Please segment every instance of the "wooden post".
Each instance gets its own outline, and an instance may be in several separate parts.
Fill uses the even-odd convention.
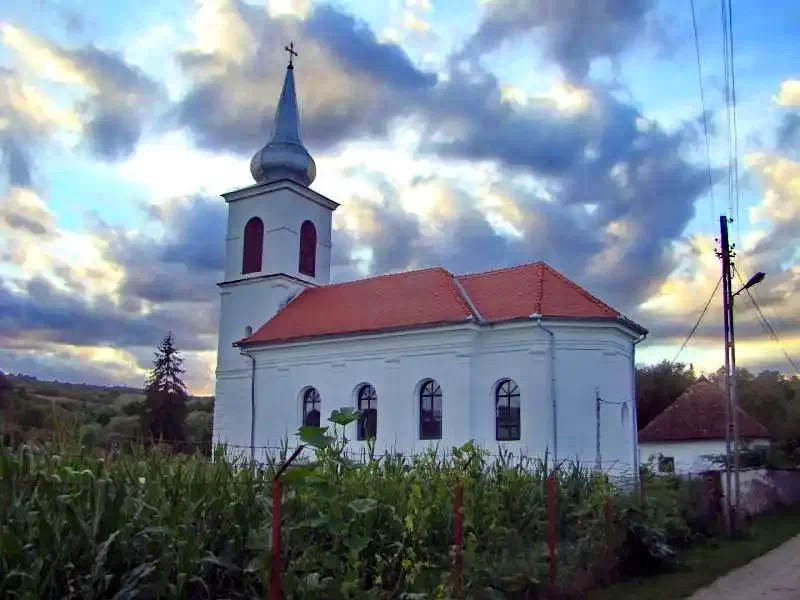
[[[550,566],[549,573],[549,580],[551,584],[555,584],[557,569],[556,542],[556,520],[557,516],[556,509],[556,487],[555,474],[551,474],[547,479],[548,513],[548,535],[549,557]]]
[[[463,591],[463,555],[462,551],[463,539],[463,488],[460,480],[456,485],[454,499],[454,542],[455,564],[455,591],[456,597],[462,597]]]

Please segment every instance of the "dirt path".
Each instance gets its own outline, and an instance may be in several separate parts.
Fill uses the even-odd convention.
[[[800,598],[800,536],[796,536],[768,553],[737,569],[721,577],[709,586],[700,590],[691,596],[688,600],[795,600]]]

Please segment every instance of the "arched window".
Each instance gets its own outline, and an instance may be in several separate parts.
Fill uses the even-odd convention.
[[[262,220],[257,217],[253,217],[245,224],[243,247],[242,274],[247,274],[261,271],[262,267],[264,228]]]
[[[373,386],[369,384],[364,384],[359,389],[357,399],[358,409],[361,413],[359,417],[358,423],[357,440],[364,440],[376,437],[377,429],[377,395]]]
[[[496,416],[496,440],[503,441],[520,440],[521,419],[520,410],[520,393],[517,385],[512,379],[505,379],[498,383],[495,392]]]
[[[300,231],[299,268],[300,273],[311,277],[315,277],[315,265],[317,241],[317,236],[315,226],[309,219],[302,223]]]
[[[627,402],[622,403],[621,413],[621,417],[622,425],[626,426],[629,420],[629,410]]]
[[[437,382],[429,379],[424,382],[420,387],[419,396],[420,409],[419,414],[419,429],[420,439],[426,440],[433,439],[441,439],[442,435],[442,393],[441,388]]]
[[[303,425],[319,427],[320,425],[320,419],[321,399],[317,390],[313,387],[307,389],[303,395]]]

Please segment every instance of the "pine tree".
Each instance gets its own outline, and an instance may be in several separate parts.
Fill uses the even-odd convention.
[[[154,354],[153,367],[146,384],[146,396],[143,417],[143,430],[149,433],[154,440],[177,441],[184,441],[184,423],[187,413],[188,392],[181,377],[185,371],[182,367],[183,360],[174,344],[173,334],[169,332],[163,339]]]

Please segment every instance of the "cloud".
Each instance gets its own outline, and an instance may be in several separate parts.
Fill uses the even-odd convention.
[[[76,102],[75,108],[84,126],[83,133],[88,146],[98,157],[113,161],[131,155],[147,121],[153,116],[156,106],[167,97],[164,88],[138,68],[126,62],[121,55],[103,51],[91,45],[77,49],[63,48],[8,24],[3,24],[0,29],[3,41],[15,51],[29,71],[46,80],[79,88],[87,95]]]
[[[0,203],[0,230],[19,230],[35,236],[45,236],[52,235],[55,229],[55,220],[54,216],[37,194],[29,188],[13,183],[5,198]]]
[[[571,79],[583,80],[588,73],[592,60],[602,57],[614,58],[630,45],[645,27],[645,18],[655,6],[654,0],[597,0],[589,2],[582,0],[542,0],[535,2],[524,0],[496,0],[487,4],[485,12],[477,31],[467,43],[465,49],[466,55],[483,54],[496,48],[505,41],[521,35],[537,33],[542,35],[546,54],[563,68]]]
[[[787,107],[791,107],[800,106],[800,80],[792,79],[787,79],[782,82],[777,96],[774,97],[775,102],[780,106]]]
[[[381,43],[364,23],[330,6],[316,6],[305,20],[286,17],[276,18],[235,0],[221,1],[215,3],[216,10],[227,16],[214,24],[213,43],[198,37],[195,48],[181,53],[178,61],[194,85],[176,110],[179,122],[190,129],[201,146],[212,149],[226,149],[251,154],[268,140],[272,117],[284,76],[286,59],[283,50],[285,40],[294,39],[298,52],[297,87],[302,113],[302,137],[312,149],[325,149],[355,137],[385,135],[393,118],[403,113],[412,103],[414,97],[435,84],[435,76],[418,70],[401,48],[393,44]]]

